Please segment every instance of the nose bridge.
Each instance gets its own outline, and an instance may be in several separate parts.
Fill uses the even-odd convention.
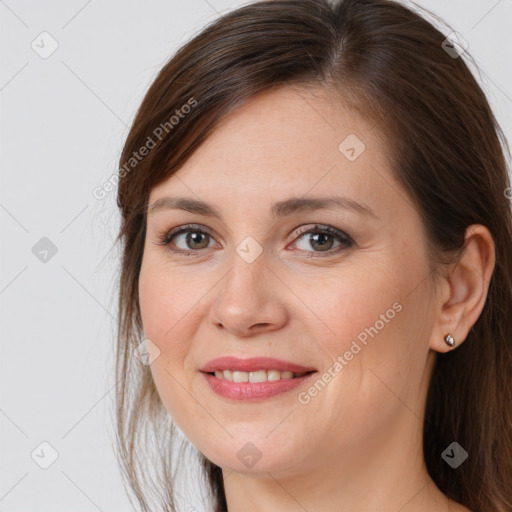
[[[264,279],[268,284],[268,277],[264,274],[269,271],[266,268],[267,261],[263,246],[252,236],[246,236],[234,249],[231,255],[229,263],[231,267],[231,271],[227,274],[223,289],[223,300],[229,300],[231,304],[246,304],[250,306],[250,301],[254,304],[261,300],[261,294],[265,293],[264,288],[260,287],[259,283],[263,284]]]
[[[211,313],[212,322],[229,330],[238,335],[247,335],[256,329],[277,327],[286,319],[286,311],[279,299],[279,294],[271,288],[273,281],[262,248],[258,249],[252,240],[245,240],[234,250],[230,264],[231,268],[225,276],[220,286],[216,287],[217,293]]]
[[[265,293],[265,284],[268,284],[268,276],[264,277],[265,263],[264,258],[261,254],[253,261],[249,261],[239,254],[237,249],[233,255],[231,262],[232,267],[230,272],[226,276],[225,281],[221,289],[221,295],[218,299],[222,301],[224,307],[229,309],[234,314],[238,313],[246,316],[248,311],[254,311],[258,308]]]

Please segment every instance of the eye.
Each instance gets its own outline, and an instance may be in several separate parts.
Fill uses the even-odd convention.
[[[212,235],[206,230],[197,225],[185,225],[173,229],[158,236],[157,245],[169,246],[169,250],[176,253],[186,255],[191,255],[209,247],[213,239]],[[337,253],[354,245],[353,239],[343,232],[329,226],[316,225],[306,230],[303,229],[298,232],[298,240],[306,236],[304,235],[309,235],[301,251],[309,252],[315,257],[324,255],[314,253],[327,253],[326,255]],[[333,247],[336,242],[338,242],[338,246]]]
[[[347,235],[343,232],[329,226],[324,226],[316,225],[306,231],[302,230],[299,233],[299,239],[303,238],[305,235],[309,235],[309,237],[304,238],[305,242],[301,250],[317,253],[322,252],[330,254],[339,252],[354,245],[354,241]],[[333,249],[335,242],[338,242],[339,245]],[[315,250],[310,251],[311,247]]]
[[[174,229],[159,236],[158,245],[162,245],[167,246],[172,244],[170,243],[176,244],[169,248],[171,251],[182,254],[189,255],[196,251],[207,248],[212,238],[209,232],[194,225],[186,225]],[[181,243],[181,247],[177,244]]]

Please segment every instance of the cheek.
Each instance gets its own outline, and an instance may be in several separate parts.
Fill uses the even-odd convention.
[[[367,267],[365,272],[352,271],[350,277],[333,281],[314,296],[318,306],[318,315],[329,328],[329,334],[318,342],[335,362],[323,370],[335,375],[318,396],[311,399],[312,416],[329,415],[338,419],[333,423],[333,436],[340,425],[350,421],[352,435],[356,438],[372,429],[377,429],[397,414],[415,412],[419,417],[424,372],[428,350],[427,342],[431,318],[427,308],[428,294],[426,283],[416,286],[426,277],[424,269],[419,266],[398,267],[395,263],[384,268],[377,265]]]
[[[422,360],[422,346],[429,327],[428,305],[431,299],[427,291],[429,272],[428,262],[419,232],[420,226],[407,226],[400,230],[393,230],[382,236],[383,240],[368,250],[362,250],[346,267],[331,275],[318,286],[312,287],[310,282],[304,282],[303,296],[310,297],[313,308],[328,329],[328,335],[319,341],[332,359],[347,352],[347,358],[351,360],[351,366],[383,368],[388,368],[391,375],[396,368],[410,362],[411,358]]]
[[[158,348],[160,352],[158,358],[152,363],[151,367],[157,387],[168,395],[171,391],[175,393],[173,375],[182,384],[186,376],[184,369],[189,349],[190,340],[194,338],[194,332],[198,324],[197,319],[200,297],[194,284],[185,278],[182,273],[172,272],[164,267],[157,261],[153,262],[150,257],[142,264],[139,282],[139,301],[142,323],[145,337],[151,340]]]
[[[179,333],[193,324],[193,319],[201,305],[200,301],[209,287],[203,282],[201,286],[196,277],[191,273],[170,268],[162,260],[158,255],[148,255],[143,261],[140,274],[138,288],[140,309],[145,336],[153,340],[158,344],[163,344],[162,349],[176,344],[166,341],[184,339]]]
[[[376,265],[359,272],[351,268],[349,275],[332,276],[320,286],[314,287],[315,293],[311,293],[311,283],[306,283],[308,300],[307,305],[317,314],[325,328],[327,335],[317,340],[333,359],[349,350],[356,340],[361,347],[370,347],[370,340],[385,337],[391,330],[392,325],[399,321],[401,305],[403,298],[401,292],[403,285],[399,277],[390,276],[389,268],[385,270]]]
[[[139,300],[144,336],[152,341],[161,352],[151,365],[150,370],[158,393],[165,408],[180,428],[186,429],[190,419],[190,394],[184,390],[190,389],[190,373],[185,370],[190,343],[198,324],[194,319],[198,313],[197,309],[200,305],[193,284],[180,273],[171,271],[159,262],[148,257],[142,264],[139,280]]]

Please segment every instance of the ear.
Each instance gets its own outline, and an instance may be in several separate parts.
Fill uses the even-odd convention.
[[[446,352],[453,349],[443,340],[449,332],[455,339],[455,347],[459,346],[466,338],[470,330],[479,318],[486,301],[489,285],[495,266],[495,245],[492,236],[487,228],[482,225],[476,224],[468,227],[465,236],[465,250],[459,261],[451,266],[447,274],[441,278],[442,282],[439,288],[437,307],[437,319],[433,327],[430,348],[438,352]]]

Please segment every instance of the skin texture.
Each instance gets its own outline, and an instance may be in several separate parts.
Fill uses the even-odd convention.
[[[161,210],[149,215],[138,291],[145,335],[161,352],[150,368],[164,407],[198,450],[223,469],[229,512],[256,511],[308,512],[469,510],[443,496],[425,469],[422,450],[423,412],[430,375],[437,352],[450,350],[442,338],[450,331],[460,346],[483,308],[494,263],[494,247],[491,235],[484,226],[471,226],[466,237],[467,250],[459,264],[448,268],[435,287],[428,260],[422,220],[402,186],[393,178],[378,132],[325,94],[286,87],[262,94],[226,120],[176,174],[150,191],[150,205],[164,196],[182,196],[212,203],[220,210],[223,220],[180,210]],[[335,376],[307,405],[298,402],[298,393],[311,387],[311,383],[263,401],[246,403],[222,398],[209,389],[199,369],[208,361],[223,354],[240,357],[269,356],[317,368],[319,379],[365,330],[376,324],[383,314],[388,320]],[[303,212],[279,219],[271,216],[271,205],[286,198],[332,196],[349,198],[370,207],[376,216],[340,209]],[[212,235],[187,241],[185,233],[175,237],[169,246],[158,245],[159,236],[188,223],[198,224]],[[350,247],[330,236],[311,241],[309,234],[298,234],[298,228],[313,228],[315,224],[330,226],[350,236],[355,243]],[[350,134],[355,134],[367,148],[352,162],[337,147]],[[235,251],[240,243],[250,235],[264,251],[250,264]],[[262,456],[254,466],[248,467],[236,454],[250,441]],[[395,303],[401,307],[391,320],[385,314]],[[188,256],[171,252],[171,246],[192,253]]]

